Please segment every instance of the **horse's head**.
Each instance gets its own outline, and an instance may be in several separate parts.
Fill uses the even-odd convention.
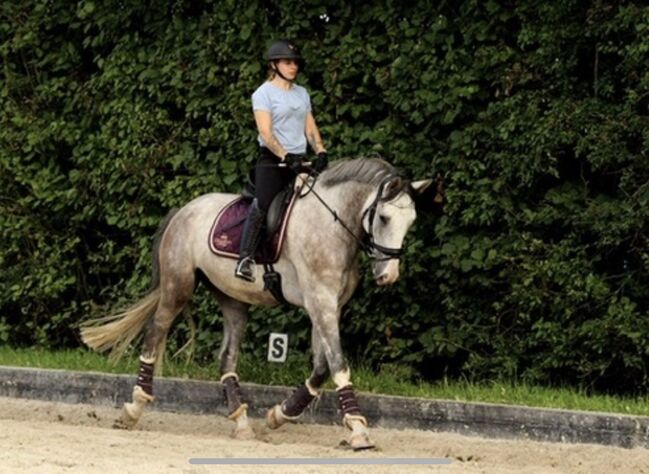
[[[374,260],[373,267],[373,275],[378,285],[382,286],[394,283],[399,278],[399,260],[402,253],[402,246],[407,232],[416,218],[415,198],[426,190],[432,184],[432,179],[410,182],[399,176],[390,176],[380,184],[377,194],[370,197],[363,213],[363,227],[367,235],[370,255]]]

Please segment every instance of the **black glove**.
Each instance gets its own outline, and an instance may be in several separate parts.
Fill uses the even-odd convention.
[[[328,157],[327,152],[321,152],[317,154],[317,157],[313,164],[313,168],[316,172],[320,172],[326,168],[328,164]]]
[[[302,164],[305,156],[299,154],[287,153],[285,156],[284,161],[290,169],[297,173],[299,173],[303,167]]]

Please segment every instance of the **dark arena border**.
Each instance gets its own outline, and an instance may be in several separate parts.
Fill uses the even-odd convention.
[[[591,443],[630,448],[638,447],[649,448],[649,417],[621,415],[604,413],[535,408],[484,403],[475,403],[380,395],[358,392],[357,399],[371,426],[395,429],[417,429],[491,438],[577,443]],[[117,407],[128,401],[137,376],[0,366],[0,396],[42,400],[74,404],[81,403]],[[196,414],[207,413],[227,415],[222,383],[160,377],[155,382],[155,400],[151,408],[155,410]],[[242,398],[249,406],[249,417],[264,418],[268,409],[289,395],[294,388],[241,383]],[[324,390],[319,400],[315,400],[302,416],[301,423],[330,424],[337,419],[338,405],[336,394],[330,390]]]

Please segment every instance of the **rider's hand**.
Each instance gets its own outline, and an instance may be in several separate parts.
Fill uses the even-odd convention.
[[[317,157],[313,164],[313,168],[316,172],[320,172],[326,168],[328,164],[328,157],[327,152],[324,152],[324,151],[317,154]]]
[[[284,161],[290,169],[297,173],[302,169],[302,165],[304,156],[299,154],[287,153],[284,158]]]

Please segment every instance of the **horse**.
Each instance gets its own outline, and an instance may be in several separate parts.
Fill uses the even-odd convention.
[[[335,161],[315,179],[313,174],[307,182],[308,189],[295,202],[286,227],[286,240],[275,268],[282,276],[281,288],[286,302],[305,309],[311,322],[312,373],[286,400],[269,409],[266,418],[267,427],[274,429],[297,419],[313,399],[319,396],[323,384],[330,375],[335,383],[342,415],[342,423],[349,435],[348,443],[355,451],[375,447],[370,437],[367,420],[362,414],[353,389],[350,370],[341,348],[339,324],[341,310],[351,297],[359,282],[359,254],[362,248],[371,257],[374,281],[381,286],[390,285],[398,279],[400,258],[405,237],[416,217],[415,200],[431,186],[432,179],[412,181],[402,176],[393,165],[377,157]],[[236,371],[240,345],[246,324],[248,308],[252,305],[276,306],[280,302],[264,288],[260,277],[251,283],[234,277],[236,260],[216,255],[206,245],[214,217],[227,205],[240,196],[234,194],[210,193],[199,196],[165,218],[156,234],[153,247],[153,289],[125,312],[92,320],[81,329],[82,341],[91,348],[100,351],[111,349],[119,355],[144,331],[138,377],[132,393],[132,401],[124,404],[119,426],[127,428],[135,426],[147,405],[153,401],[153,369],[161,363],[167,335],[174,320],[190,300],[199,280],[206,281],[222,311],[224,323],[222,344],[219,354],[221,377],[230,419],[236,423],[232,435],[242,440],[255,437],[247,415],[248,405],[241,400],[239,378]],[[256,275],[260,273],[260,265],[256,265]]]

